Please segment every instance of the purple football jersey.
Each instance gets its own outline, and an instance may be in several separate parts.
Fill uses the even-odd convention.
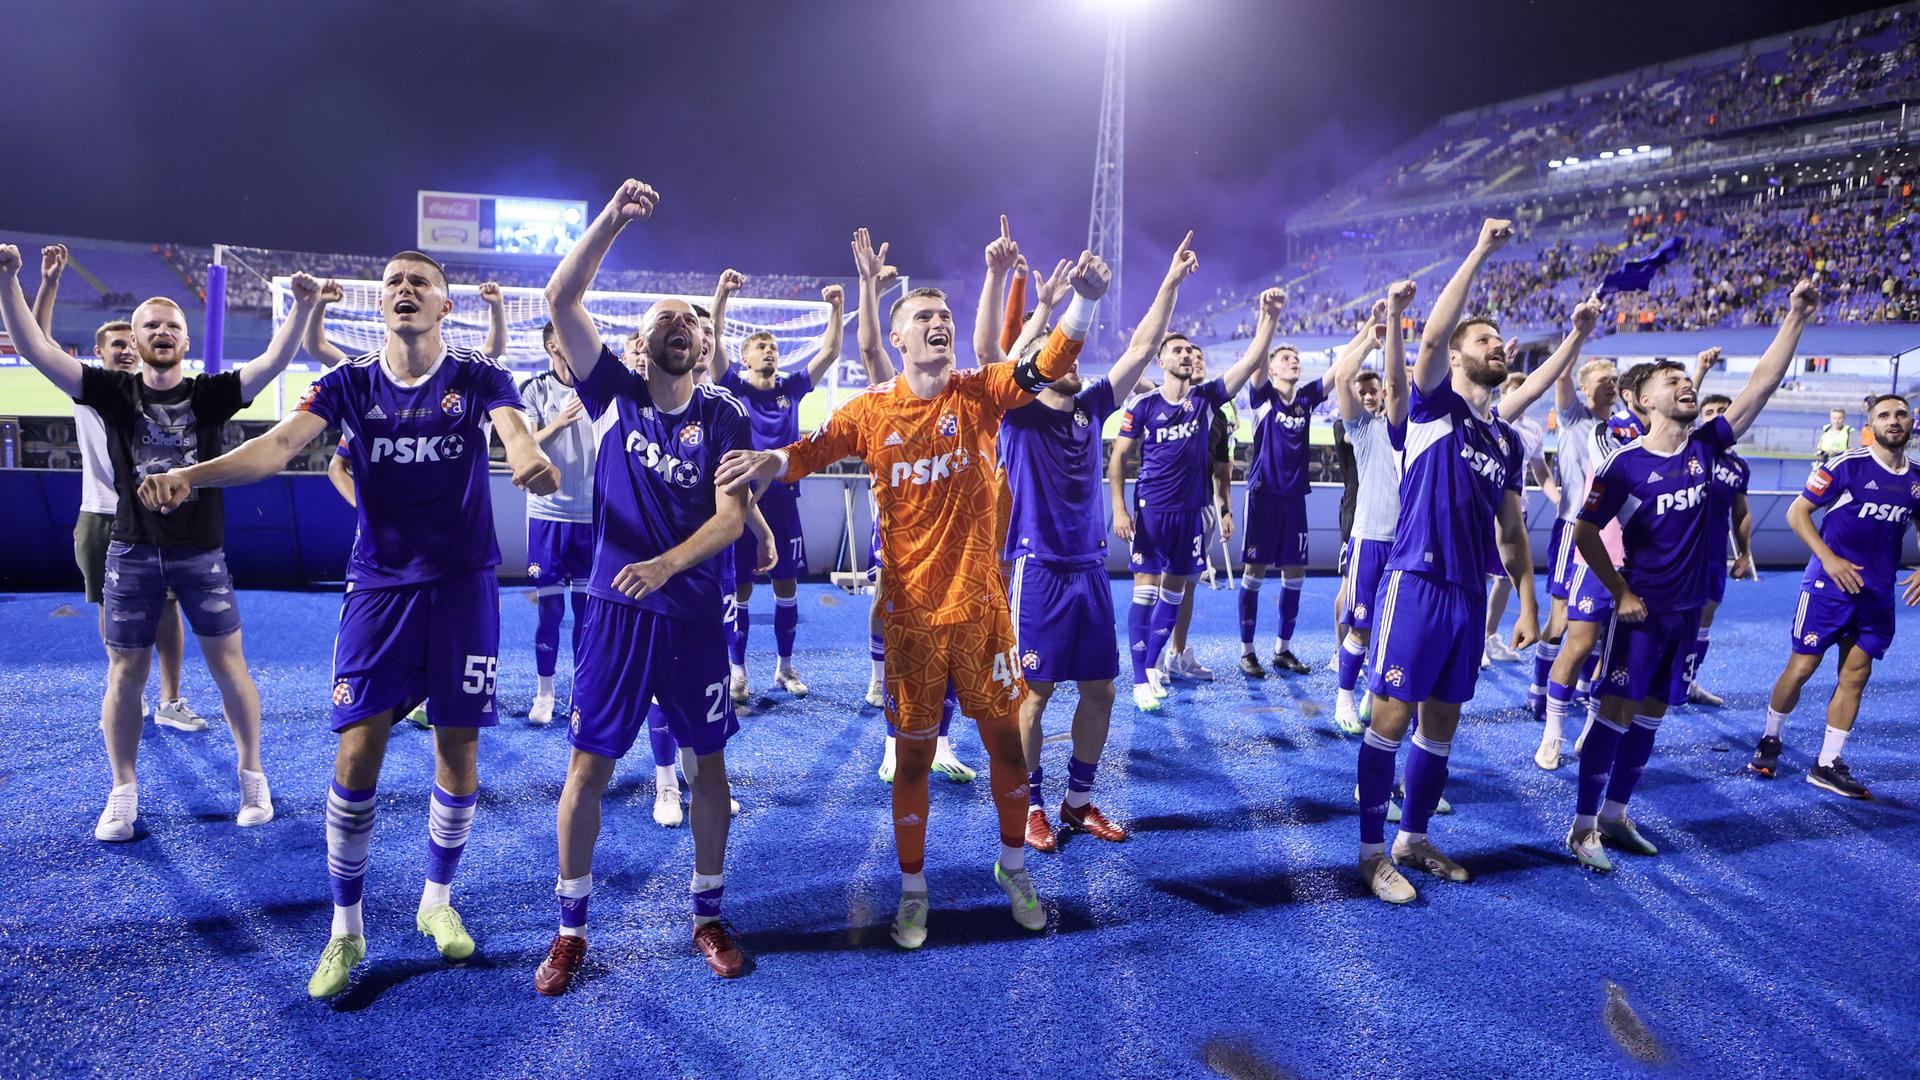
[[[1826,511],[1819,525],[1820,535],[1836,555],[1859,565],[1863,589],[1892,593],[1906,531],[1912,528],[1913,511],[1920,505],[1920,474],[1908,462],[1897,472],[1887,469],[1868,447],[1844,452],[1813,471],[1801,496]],[[1803,577],[1804,584],[1828,580],[1823,567],[1816,557],[1810,560]]]
[[[1253,409],[1265,409],[1255,426],[1247,482],[1249,491],[1270,495],[1301,495],[1309,492],[1308,463],[1310,454],[1309,433],[1312,412],[1327,398],[1326,384],[1321,378],[1297,383],[1291,401],[1283,400],[1271,381],[1249,392],[1249,401]]]
[[[1179,403],[1169,403],[1158,389],[1136,396],[1126,403],[1119,435],[1139,441],[1141,462],[1135,494],[1135,505],[1158,511],[1203,509],[1208,503],[1212,477],[1208,458],[1210,423],[1215,409],[1229,399],[1223,379],[1216,378],[1195,386]]]
[[[801,399],[815,387],[805,369],[776,374],[773,388],[762,389],[752,383],[734,367],[729,367],[718,382],[745,407],[754,450],[778,449],[799,441],[799,407]]]
[[[1500,504],[1513,483],[1514,464],[1519,452],[1517,436],[1491,413],[1480,415],[1444,380],[1429,393],[1412,386],[1404,443],[1400,517],[1387,568],[1431,575],[1471,590],[1484,590],[1484,575],[1499,564],[1495,542],[1495,521]]]
[[[1030,554],[1050,563],[1097,566],[1105,563],[1106,519],[1101,500],[1104,490],[1100,440],[1104,422],[1117,408],[1111,383],[1102,377],[1086,384],[1074,398],[1071,410],[1055,410],[1037,400],[1005,413],[998,446],[1012,500],[1009,528],[1003,551],[1008,561]]]
[[[1681,611],[1705,605],[1712,575],[1724,575],[1724,533],[1728,530],[1730,501],[1710,497],[1713,466],[1735,442],[1734,432],[1723,417],[1695,428],[1676,452],[1664,455],[1649,448],[1641,437],[1611,453],[1596,472],[1580,520],[1602,527],[1617,516],[1621,522],[1625,562],[1622,570],[1629,586],[1655,612]]]
[[[355,589],[394,587],[434,581],[496,566],[501,560],[493,526],[488,471],[491,411],[503,407],[520,410],[520,397],[505,366],[477,351],[452,347],[420,381],[406,387],[393,380],[377,351],[347,360],[316,379],[297,407],[341,429],[356,485],[358,526],[346,578]]]
[[[691,621],[719,623],[723,616],[722,573],[718,558],[711,558],[672,577],[661,588],[635,601],[614,588],[612,582],[624,566],[656,557],[685,541],[716,512],[715,470],[725,452],[751,448],[746,410],[728,390],[711,384],[696,384],[691,399],[676,413],[655,407],[644,378],[629,371],[604,347],[590,378],[581,381],[577,390],[597,437],[594,516],[595,548],[589,595]]]

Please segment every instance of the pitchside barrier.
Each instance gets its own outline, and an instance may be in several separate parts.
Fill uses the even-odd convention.
[[[286,473],[261,483],[226,489],[228,560],[241,587],[311,587],[341,580],[354,531],[354,516],[321,473]],[[72,534],[79,499],[80,475],[76,470],[0,469],[0,505],[8,508],[8,528],[0,532],[0,590],[78,590],[81,583],[72,555]],[[800,482],[807,574],[817,577],[865,567],[871,517],[864,474],[810,476]],[[1808,555],[1786,523],[1786,511],[1799,488],[1754,493],[1748,497],[1755,521],[1754,546],[1760,564],[1784,570],[1803,566]],[[495,526],[503,556],[501,577],[511,582],[524,577],[526,563],[525,498],[502,472],[492,474]],[[1338,548],[1338,485],[1315,485],[1309,497],[1309,568],[1323,573],[1335,570]],[[1527,492],[1535,568],[1543,567],[1553,511],[1537,490]],[[1126,545],[1108,532],[1108,569],[1115,574],[1126,573]],[[1909,534],[1905,561],[1920,557]],[[1238,542],[1227,544],[1238,573]],[[1245,491],[1235,484],[1236,517]],[[1210,552],[1216,566],[1222,558],[1217,541]],[[849,538],[857,562],[849,564]]]

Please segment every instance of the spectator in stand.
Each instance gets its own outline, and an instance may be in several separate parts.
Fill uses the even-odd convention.
[[[1852,448],[1855,443],[1856,432],[1846,421],[1846,411],[1836,408],[1831,410],[1829,423],[1821,428],[1816,438],[1815,450],[1819,461],[1823,462]]]

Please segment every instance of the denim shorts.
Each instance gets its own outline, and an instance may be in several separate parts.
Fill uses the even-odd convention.
[[[241,628],[237,603],[223,549],[162,548],[148,544],[129,544],[115,540],[107,548],[104,596],[107,644],[123,651],[153,648],[165,600],[170,591],[178,598],[181,612],[196,635],[207,638],[227,636]]]

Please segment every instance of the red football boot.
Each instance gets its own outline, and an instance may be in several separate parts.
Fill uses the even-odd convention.
[[[1057,845],[1054,832],[1041,807],[1030,807],[1025,833],[1026,846],[1043,853],[1055,852]]]
[[[1123,829],[1109,821],[1091,802],[1077,810],[1063,802],[1060,808],[1059,815],[1063,829],[1079,829],[1099,839],[1112,842],[1126,841],[1128,835]]]
[[[542,995],[555,996],[562,994],[569,988],[572,979],[583,964],[588,942],[582,936],[556,935],[551,943],[548,955],[535,972],[534,981],[536,990]]]
[[[745,961],[724,924],[718,921],[698,924],[693,931],[693,947],[704,957],[715,974],[723,978],[735,978],[743,973]]]

